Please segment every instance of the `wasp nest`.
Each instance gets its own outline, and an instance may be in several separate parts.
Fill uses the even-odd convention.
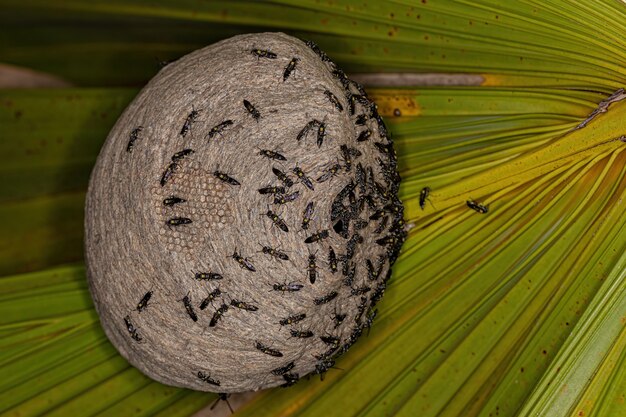
[[[162,69],[127,108],[110,133],[92,174],[86,205],[86,255],[91,292],[106,334],[122,355],[145,374],[166,384],[213,392],[230,393],[292,384],[305,374],[326,372],[371,324],[404,237],[402,204],[397,197],[399,181],[394,150],[383,122],[361,85],[348,79],[315,44],[277,33],[236,36],[192,53]]]

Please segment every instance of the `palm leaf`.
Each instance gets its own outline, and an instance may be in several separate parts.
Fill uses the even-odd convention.
[[[626,104],[618,101],[583,128],[575,129],[607,95],[626,83],[623,24],[626,6],[610,0],[582,4],[568,1],[454,2],[428,0],[416,4],[400,1],[375,3],[255,2],[166,3],[162,2],[32,2],[27,14],[20,3],[7,1],[0,19],[12,30],[3,35],[2,57],[8,62],[52,72],[85,86],[127,85],[145,82],[156,70],[153,58],[168,59],[228,35],[253,30],[282,30],[315,40],[345,68],[362,71],[457,72],[479,74],[482,86],[372,89],[383,115],[402,114],[389,124],[398,149],[410,233],[372,333],[357,344],[322,381],[308,380],[290,389],[264,391],[240,415],[351,415],[557,415],[620,415],[625,413],[626,221],[621,210],[626,192],[626,144],[619,139],[626,131]],[[12,140],[0,142],[0,154],[7,156],[0,169],[3,218],[8,220],[0,246],[0,325],[1,413],[8,415],[189,415],[214,400],[214,396],[163,386],[144,377],[119,357],[101,332],[88,295],[82,265],[58,266],[82,258],[82,203],[90,169],[107,131],[137,89],[73,89],[0,92],[0,123]],[[482,216],[464,206],[468,197],[489,205],[490,212]],[[417,200],[422,187],[432,187],[431,197],[422,211]],[[129,29],[121,36],[110,34],[114,27]]]

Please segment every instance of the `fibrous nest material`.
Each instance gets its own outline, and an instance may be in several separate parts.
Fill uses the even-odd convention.
[[[107,336],[125,358],[147,375],[166,384],[206,391],[229,393],[292,384],[308,373],[326,373],[373,321],[404,237],[403,206],[397,196],[399,181],[395,153],[382,119],[360,84],[350,81],[317,46],[277,32],[236,36],[194,52],[163,68],[129,105],[109,135],[92,174],[86,205],[86,255],[91,292]]]

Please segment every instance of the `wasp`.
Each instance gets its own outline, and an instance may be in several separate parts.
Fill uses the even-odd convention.
[[[204,299],[203,299],[199,307],[201,311],[202,310],[206,309],[207,306],[218,297],[222,295],[222,292],[219,287],[210,292],[209,295]]]
[[[160,185],[163,187],[171,177],[178,168],[179,166],[177,162],[173,162],[169,164],[169,165],[166,169],[162,175],[160,182]]]
[[[325,89],[324,93],[325,95],[335,108],[341,112],[343,111],[343,107],[338,98],[330,91]]]
[[[273,160],[277,160],[286,161],[286,157],[278,152],[270,150],[267,150],[261,149],[258,154],[269,159]]]
[[[221,274],[209,272],[197,272],[199,273],[195,273],[195,279],[198,280],[220,280],[224,278]]]
[[[360,114],[362,115],[358,115],[355,121],[355,124],[358,126],[362,126],[366,124],[369,119],[367,115],[365,114]]]
[[[302,226],[301,224],[302,229],[307,230],[311,221],[314,211],[314,202],[309,202],[305,208],[303,215]]]
[[[346,171],[350,171],[351,170],[352,162],[351,154],[348,148],[344,143],[340,148],[344,162],[346,170]]]
[[[277,168],[273,167],[272,171],[280,181],[284,183],[287,188],[288,188],[294,185],[293,180],[292,180],[283,172]]]
[[[329,233],[327,229],[325,229],[312,235],[308,237],[303,241],[308,244],[320,241],[329,237]]]
[[[277,55],[274,53],[268,50],[264,50],[258,49],[255,48],[250,51],[252,55],[258,57],[256,58],[276,59]]]
[[[366,262],[366,266],[368,274],[368,278],[373,281],[378,279],[380,275],[382,268],[383,264],[379,264],[379,268],[377,269],[376,270],[371,260],[367,259]]]
[[[212,378],[208,375],[201,371],[198,371],[197,375],[199,379],[200,379],[203,381],[216,386],[220,386],[220,381]]]
[[[281,367],[275,369],[271,371],[272,374],[277,376],[281,376],[287,373],[295,367],[295,365],[293,361]]]
[[[281,230],[285,232],[289,231],[288,227],[284,220],[277,215],[277,214],[270,210],[266,211],[266,216],[272,220],[273,224],[277,226]]]
[[[263,246],[262,248],[262,252],[275,258],[281,260],[289,260],[289,256],[284,252],[278,249],[275,249],[268,246]]]
[[[329,62],[331,61],[329,57],[312,41],[306,41],[305,44],[311,49],[320,57],[323,62]]]
[[[386,283],[384,282],[380,282],[372,294],[370,298],[370,303],[371,307],[375,306],[380,300],[384,294],[386,287]]]
[[[210,408],[211,412],[213,410],[220,401],[224,401],[227,405],[232,415],[233,413],[234,415],[234,411],[228,399],[230,396],[230,394],[222,393],[218,393],[218,397],[213,403]]]
[[[128,315],[124,317],[124,321],[127,329],[130,334],[132,339],[138,342],[140,342],[144,339],[138,334],[137,330],[132,323],[129,315]]]
[[[256,341],[255,347],[261,352],[274,357],[282,357],[283,355],[281,352],[276,349],[271,348],[258,341]]]
[[[268,194],[284,194],[285,192],[285,187],[275,186],[269,186],[258,189],[258,192],[263,195]]]
[[[329,335],[327,336],[320,336],[320,338],[324,343],[333,348],[338,348],[340,345],[340,338]]]
[[[341,325],[345,319],[347,315],[348,314],[340,314],[335,311],[335,312],[332,319],[334,323],[334,329],[335,329]]]
[[[369,140],[372,134],[372,132],[370,129],[366,129],[362,131],[361,131],[357,137],[357,142],[361,142]]]
[[[274,204],[287,204],[285,203],[291,202],[295,200],[299,197],[299,191],[289,194],[277,194],[274,199]]]
[[[317,143],[318,147],[321,147],[323,143],[324,139],[326,135],[326,126],[324,122],[320,122],[318,125],[317,136]]]
[[[184,296],[182,300],[187,313],[191,319],[195,322],[197,322],[198,318],[195,312],[191,303],[191,299],[189,294],[188,294]]]
[[[366,322],[362,325],[363,328],[367,328],[368,330],[368,336],[369,334],[369,329],[371,328],[372,324],[378,313],[377,309],[372,311],[371,306],[370,309],[367,314],[366,318]]]
[[[276,283],[272,286],[274,291],[280,291],[284,293],[287,292],[293,292],[301,290],[304,286],[302,284],[294,283],[293,282],[288,284],[284,283],[282,284]]]
[[[227,304],[223,303],[215,312],[213,315],[211,320],[209,324],[209,327],[215,327],[220,319],[222,318],[224,314],[228,311],[229,307]]]
[[[237,250],[236,249],[231,257],[239,264],[242,269],[244,268],[252,272],[256,272],[256,270],[254,266],[248,259],[243,257],[239,254],[238,255]]]
[[[184,149],[172,155],[171,159],[173,162],[177,162],[181,160],[190,155],[195,153],[195,151],[191,149]]]
[[[474,201],[470,199],[466,203],[468,207],[478,212],[479,213],[483,214],[487,213],[489,209],[488,206],[483,205]]]
[[[292,169],[292,170],[297,176],[304,185],[311,190],[315,190],[312,182],[310,178],[306,176],[306,175],[302,169],[297,166]]]
[[[296,314],[280,320],[279,323],[281,326],[290,325],[297,323],[301,321],[306,318],[306,314],[304,313],[299,313],[301,314]]]
[[[323,125],[321,124],[323,123],[316,119],[313,119],[305,125],[303,129],[298,133],[297,137],[297,141],[299,141],[306,137],[310,130],[317,126],[319,131],[319,126]]]
[[[381,116],[377,114],[374,118],[376,120],[378,128],[379,136],[382,138],[387,138],[388,136],[388,132],[383,120]]]
[[[363,287],[353,288],[351,290],[351,296],[356,296],[365,294],[370,291],[371,291],[371,287],[367,286],[361,286]]]
[[[187,116],[183,125],[181,129],[180,134],[183,138],[187,135],[190,130],[192,125],[196,120],[201,110],[196,110],[192,108],[192,112]]]
[[[329,293],[321,297],[317,298],[314,299],[314,304],[317,305],[322,305],[327,303],[331,301],[337,297],[338,293],[336,291],[332,291]]]
[[[243,104],[245,108],[252,117],[257,123],[261,116],[259,111],[248,101],[247,100],[243,100]]]
[[[346,246],[346,256],[345,254],[346,259],[352,259],[354,255],[355,249],[357,244],[359,244],[363,242],[363,237],[356,233],[351,236],[351,237]]]
[[[188,218],[182,217],[175,217],[173,218],[169,219],[165,222],[169,226],[176,226],[188,224],[192,223],[192,220]]]
[[[314,334],[313,332],[309,330],[301,331],[293,329],[291,329],[290,332],[291,336],[297,338],[309,338],[314,336]]]
[[[352,287],[356,273],[356,264],[352,262],[345,261],[344,264],[343,275],[345,275],[345,277],[342,283],[348,287]]]
[[[250,311],[257,311],[258,307],[246,302],[241,301],[234,299],[230,300],[230,305],[243,310]]]
[[[420,208],[423,210],[424,210],[425,204],[431,190],[431,188],[429,187],[425,187],[420,191],[419,204]]]
[[[289,387],[293,385],[298,382],[299,378],[299,374],[297,373],[287,373],[282,375],[283,378],[286,382],[280,386],[284,388]]]
[[[228,184],[233,185],[240,185],[240,183],[236,180],[228,175],[222,172],[218,171],[214,171],[214,176],[220,180]]]
[[[358,186],[361,193],[364,194],[366,193],[367,185],[367,175],[364,168],[363,167],[360,162],[359,162],[356,167],[355,181]]]
[[[341,164],[334,164],[326,169],[326,171],[319,177],[315,180],[319,183],[324,182],[331,178],[336,176],[339,172],[341,168]]]
[[[138,304],[137,303],[136,310],[139,312],[143,311],[148,305],[148,303],[151,298],[153,294],[153,291],[148,291],[142,298]]]
[[[315,373],[320,375],[321,379],[322,381],[325,373],[335,365],[335,360],[328,358],[318,358],[319,362],[316,363],[315,368]]]
[[[283,82],[286,81],[293,71],[295,71],[297,65],[300,60],[299,58],[295,57],[287,64],[287,65],[284,70],[283,75]]]
[[[337,78],[344,88],[346,90],[350,89],[349,88],[349,81],[345,73],[345,72],[340,69],[335,67],[331,72],[334,77]],[[355,111],[351,110],[351,115],[353,115]],[[349,104],[351,103],[350,101]]]
[[[314,254],[310,254],[308,260],[308,266],[307,270],[310,283],[314,284],[318,275],[318,273],[316,263],[316,255]]]
[[[338,268],[337,257],[335,252],[332,247],[329,247],[328,261],[331,273],[335,274],[337,272]]]
[[[163,201],[163,205],[168,206],[173,206],[173,205],[186,202],[188,200],[183,199],[179,197],[173,196],[172,196],[165,198]]]
[[[139,126],[131,131],[128,144],[126,150],[128,153],[132,152],[132,150],[137,139],[138,139],[139,133],[143,130],[143,126]]]
[[[395,245],[399,241],[397,237],[393,234],[390,234],[386,236],[375,241],[378,245],[382,246],[391,245]]]
[[[390,157],[391,157],[394,161],[396,156],[395,151],[393,147],[393,144],[391,143],[384,144],[380,142],[375,142],[374,144],[375,146],[381,153]]]
[[[360,302],[357,307],[357,314],[355,317],[355,321],[358,325],[360,322],[363,314],[364,314],[366,307],[367,301],[367,297],[361,297]]]
[[[216,125],[216,126],[210,129],[209,133],[207,135],[208,139],[212,139],[215,136],[219,134],[219,135],[228,127],[233,125],[235,123],[231,120],[226,120]]]

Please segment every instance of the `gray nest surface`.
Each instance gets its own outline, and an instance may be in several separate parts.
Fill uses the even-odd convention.
[[[163,68],[133,100],[110,133],[92,172],[86,207],[86,257],[91,292],[105,332],[120,353],[145,374],[166,384],[204,391],[228,393],[292,384],[308,373],[324,374],[371,324],[405,235],[402,204],[397,196],[399,182],[395,154],[381,117],[361,86],[347,78],[316,45],[279,33],[240,35],[198,50]]]

